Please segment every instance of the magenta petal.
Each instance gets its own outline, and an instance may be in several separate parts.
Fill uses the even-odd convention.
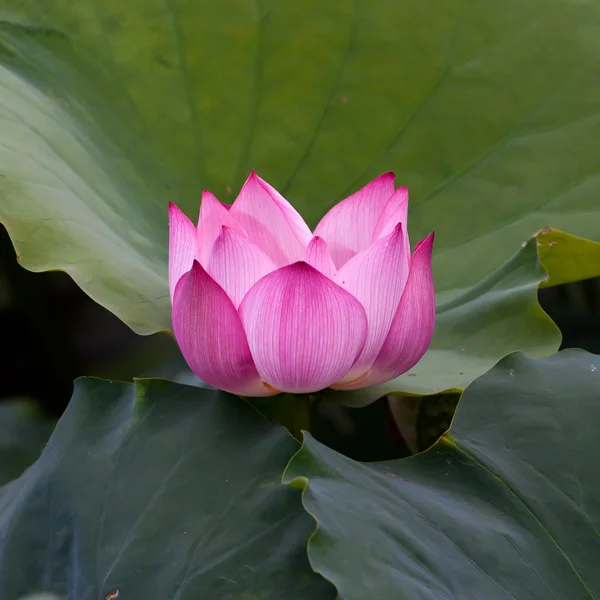
[[[435,321],[435,301],[431,262],[434,233],[431,233],[428,237],[418,243],[414,251],[408,280],[397,311],[394,317],[390,330],[381,350],[372,367],[364,379],[349,385],[343,389],[356,389],[382,383],[398,377],[413,367],[425,353],[431,342]]]
[[[339,270],[334,279],[337,283],[359,300],[365,309],[368,320],[368,334],[362,353],[341,383],[352,380],[361,375],[369,369],[378,355],[387,336],[402,295],[409,273],[410,257],[406,255],[403,226],[399,223],[391,234],[354,256]]]
[[[336,271],[335,266],[333,262],[326,243],[322,238],[315,236],[306,247],[303,259],[303,261],[312,266],[331,279],[334,275]]]
[[[333,207],[322,219],[315,230],[315,235],[324,239],[327,243],[334,263],[338,269],[353,256],[358,252],[364,249],[371,243],[375,227],[386,204],[394,192],[394,173],[386,173],[377,178],[355,193]]]
[[[273,188],[252,172],[242,188],[229,213],[241,226],[252,241],[268,256],[274,261],[277,266],[282,266],[301,259],[304,253],[304,249],[312,237],[310,230],[302,218],[292,206]]]
[[[248,290],[262,277],[276,268],[272,261],[244,236],[229,228],[224,226],[219,236],[214,243],[208,260],[207,271],[212,278],[222,287],[237,308]]]
[[[249,396],[268,396],[272,394],[263,384],[256,369],[239,316],[233,304],[225,292],[205,271],[198,261],[194,261],[191,271],[182,277],[176,289],[172,317],[174,334],[184,357],[195,374],[209,384],[232,393]]]
[[[199,262],[206,268],[212,247],[215,241],[220,234],[223,226],[225,226],[241,234],[245,233],[243,229],[230,214],[230,210],[211,193],[207,191],[203,191],[202,197],[198,227],[199,247]]]
[[[169,255],[168,278],[171,301],[173,300],[176,285],[182,275],[190,270],[197,253],[197,246],[196,229],[188,217],[173,203],[169,203]]]
[[[251,288],[242,301],[239,311],[257,368],[263,380],[278,390],[293,393],[309,393],[325,388],[345,375],[361,351],[367,334],[367,323],[364,309],[354,297],[305,262],[297,262],[267,275]]]

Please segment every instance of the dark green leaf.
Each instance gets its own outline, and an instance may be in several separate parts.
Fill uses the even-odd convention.
[[[360,464],[331,451],[307,434],[303,448],[290,463],[284,480],[304,489],[303,503],[319,525],[309,544],[309,558],[314,569],[336,584],[342,600],[457,600],[533,600],[591,600],[600,596],[600,534],[600,499],[597,462],[600,449],[597,425],[600,420],[600,357],[581,351],[566,351],[546,359],[534,359],[518,354],[509,357],[466,389],[449,432],[429,450],[412,458],[384,463]]]
[[[139,380],[135,385],[97,380],[78,380],[73,399],[39,460],[19,479],[0,489],[0,595],[3,600],[16,600],[28,593],[43,591],[78,600],[98,600],[118,590],[120,599],[143,600],[155,598],[174,600],[221,599],[332,599],[332,587],[308,568],[305,549],[312,523],[302,510],[298,493],[281,485],[281,472],[299,444],[283,429],[269,424],[242,400],[216,391],[190,387],[158,380]]]
[[[54,423],[44,415],[34,401],[25,399],[14,399],[0,402],[0,486],[17,477],[38,458],[54,427]]]

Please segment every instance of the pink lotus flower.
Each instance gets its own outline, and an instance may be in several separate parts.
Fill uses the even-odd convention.
[[[357,389],[391,380],[415,366],[429,346],[434,328],[435,310],[431,260],[434,233],[418,243],[411,258],[406,228],[408,199],[407,188],[394,189],[394,173],[384,174],[332,208],[322,219],[313,235],[301,216],[275,189],[252,172],[232,206],[223,204],[209,192],[203,192],[197,228],[173,203],[169,207],[170,230],[169,277],[174,335],[189,366],[202,380],[218,388],[244,396],[266,396],[280,392],[308,393],[331,387],[338,389]]]

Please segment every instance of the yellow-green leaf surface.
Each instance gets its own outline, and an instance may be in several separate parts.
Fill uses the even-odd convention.
[[[142,334],[170,327],[167,285],[167,201],[174,201],[195,218],[202,188],[210,188],[223,200],[231,200],[251,168],[279,188],[314,225],[329,206],[383,171],[394,170],[411,195],[410,231],[413,242],[433,229],[437,231],[434,265],[439,310],[481,289],[536,231],[549,226],[600,241],[600,155],[596,150],[600,132],[600,5],[592,0],[515,0],[499,3],[489,0],[435,0],[426,7],[407,0],[246,1],[134,0],[6,0],[0,11],[0,219],[7,226],[24,266],[33,270],[66,269],[86,292]],[[517,319],[519,331],[504,331],[502,337],[539,340],[534,353],[542,354],[557,341],[539,336],[540,312],[534,310],[532,320]],[[474,362],[487,365],[520,346],[501,344],[480,335],[486,353]],[[462,348],[460,337],[443,341],[442,347]],[[600,270],[592,261],[579,270],[587,276]],[[444,331],[454,336],[460,326],[442,323]],[[566,265],[557,243],[553,260]],[[464,385],[453,379],[445,387]]]
[[[542,282],[541,287],[548,287],[586,279],[598,276],[600,269],[600,243],[591,241],[550,228],[544,228],[535,234],[536,242],[540,259],[549,276],[546,282]]]
[[[600,416],[600,357],[581,351],[566,351],[545,359],[532,359],[519,354],[509,356],[465,391],[448,433],[426,452],[404,460],[367,464],[359,463],[333,452],[307,434],[303,448],[290,462],[284,479],[304,489],[303,501],[307,512],[315,518],[317,527],[307,550],[313,568],[336,585],[341,600],[484,600],[530,600],[534,599],[589,600],[600,596],[600,573],[598,569],[600,508],[597,459],[600,448],[597,426]]]

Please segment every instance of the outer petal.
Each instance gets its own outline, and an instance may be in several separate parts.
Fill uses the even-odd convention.
[[[431,266],[431,256],[434,237],[434,232],[417,244],[413,254],[408,281],[399,306],[384,344],[371,369],[364,378],[341,387],[345,389],[356,389],[386,382],[399,376],[413,367],[423,356],[430,344],[434,329],[435,317],[435,306],[434,287]]]
[[[212,247],[215,241],[220,234],[223,226],[226,226],[238,233],[245,234],[244,230],[236,221],[234,217],[230,215],[230,210],[223,204],[210,192],[204,191],[202,195],[198,228],[199,261],[206,268]]]
[[[267,275],[251,288],[243,300],[239,310],[258,371],[266,382],[278,390],[294,393],[310,393],[324,388],[343,377],[362,350],[366,336],[367,324],[365,311],[356,299],[305,262],[297,262]]]
[[[334,206],[322,219],[315,230],[315,235],[323,238],[327,243],[335,265],[338,269],[348,260],[358,252],[366,248],[371,242],[376,224],[386,204],[394,192],[394,173],[386,173],[377,178],[357,192]]]
[[[173,203],[169,203],[169,260],[168,277],[171,301],[173,302],[174,294],[176,285],[182,275],[190,270],[197,253],[197,248],[196,229],[187,216]]]
[[[262,277],[276,268],[273,262],[265,255],[249,240],[244,236],[225,226],[214,243],[208,261],[207,270],[209,274],[224,290],[237,308],[248,290]]]
[[[310,230],[302,218],[292,206],[273,188],[252,172],[242,188],[229,213],[241,226],[253,242],[279,266],[282,266],[301,259],[303,255],[305,246],[309,243],[312,237]]]
[[[267,396],[271,394],[263,384],[256,369],[239,316],[233,304],[223,289],[209,276],[198,262],[194,261],[191,271],[182,277],[176,289],[172,316],[174,333],[183,355],[191,369],[203,380],[216,387],[237,394],[251,396]]]
[[[368,333],[366,343],[360,356],[341,382],[354,380],[369,369],[379,353],[385,340],[397,309],[408,277],[410,256],[406,256],[402,223],[398,224],[392,233],[352,258],[338,271],[334,280],[359,300],[365,309],[368,319]]]
[[[334,275],[336,271],[335,266],[333,262],[326,243],[322,238],[315,236],[306,247],[303,259],[303,261],[307,263],[331,279]]]

